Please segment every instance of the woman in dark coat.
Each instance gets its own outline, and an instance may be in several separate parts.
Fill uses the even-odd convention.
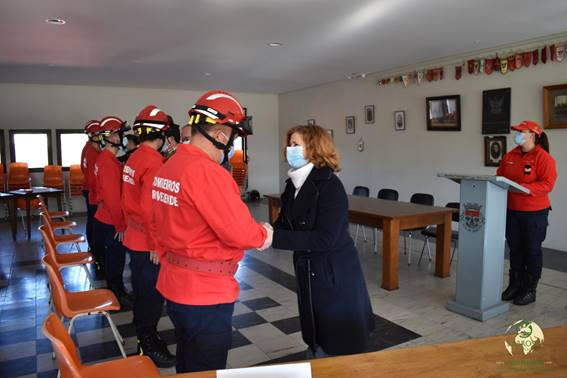
[[[315,356],[323,354],[338,355],[365,352],[369,333],[374,329],[374,318],[356,247],[349,234],[348,211],[348,199],[342,183],[334,173],[340,170],[339,156],[328,133],[321,126],[296,126],[288,131],[286,139],[286,158],[291,167],[285,190],[281,197],[281,211],[274,225],[273,248],[292,250],[296,278],[300,320],[303,339]]]

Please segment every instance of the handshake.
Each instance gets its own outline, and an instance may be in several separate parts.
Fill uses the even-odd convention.
[[[267,235],[263,245],[257,250],[262,251],[268,248],[272,245],[273,239],[273,227],[268,223],[265,222],[261,225],[266,229]]]

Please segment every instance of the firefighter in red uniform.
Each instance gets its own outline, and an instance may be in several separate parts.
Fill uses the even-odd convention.
[[[258,224],[252,217],[248,209],[241,199],[238,187],[228,172],[221,167],[237,134],[244,135],[252,133],[250,119],[245,116],[241,105],[231,94],[218,90],[205,93],[189,111],[189,124],[193,126],[191,144],[179,144],[176,152],[158,172],[153,182],[152,195],[154,216],[153,233],[160,231],[157,239],[160,267],[157,288],[167,300],[168,313],[174,325],[177,345],[177,373],[225,368],[228,351],[231,345],[232,317],[235,302],[239,293],[239,286],[234,277],[239,262],[243,257],[243,250],[253,248],[264,249],[271,245],[272,231],[270,226]]]
[[[122,212],[121,203],[122,165],[116,158],[118,151],[125,148],[123,132],[129,130],[125,122],[116,117],[110,116],[100,120],[101,145],[104,148],[97,160],[95,166],[97,201],[98,206],[95,216],[96,220],[94,230],[96,238],[105,242],[105,273],[108,286],[115,294],[119,300],[123,308],[131,307],[132,302],[124,287],[123,278],[126,250],[122,243],[123,233],[126,228]]]
[[[516,131],[515,142],[518,146],[504,156],[497,171],[497,175],[503,176],[518,183],[530,190],[530,194],[508,192],[508,203],[506,233],[506,237],[510,252],[510,260],[509,285],[502,295],[502,300],[512,300],[515,305],[525,305],[536,301],[536,288],[542,272],[542,243],[545,239],[548,222],[548,213],[551,208],[548,194],[552,191],[557,177],[555,161],[549,153],[549,143],[546,135],[538,123],[531,121],[525,121],[511,128]]]
[[[138,354],[149,356],[159,368],[165,368],[174,366],[176,362],[175,356],[170,354],[165,343],[158,335],[157,326],[162,313],[164,298],[156,289],[156,284],[159,271],[157,256],[155,255],[156,243],[150,232],[150,227],[152,216],[152,206],[151,193],[154,177],[163,164],[163,158],[159,151],[164,143],[166,133],[170,127],[167,116],[164,112],[153,105],[148,105],[139,114],[133,126],[134,133],[139,139],[141,144],[129,158],[126,163],[123,170],[122,197],[122,208],[126,223],[123,245],[127,247],[130,258],[131,278],[133,289],[134,303],[133,308],[134,322],[138,339]]]
[[[104,261],[104,245],[98,240],[93,237],[93,231],[94,215],[97,209],[96,200],[96,179],[94,173],[94,166],[100,152],[100,147],[98,141],[100,138],[99,134],[100,122],[95,120],[90,120],[86,125],[84,130],[88,137],[88,141],[86,142],[81,155],[81,168],[84,178],[83,189],[82,191],[85,198],[87,212],[86,231],[86,235],[89,248],[95,256],[96,264],[96,273],[101,276],[103,272],[102,265]]]

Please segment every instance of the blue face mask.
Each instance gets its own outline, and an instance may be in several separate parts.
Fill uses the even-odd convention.
[[[297,169],[302,167],[308,164],[308,162],[304,156],[304,150],[303,146],[297,146],[293,147],[286,147],[286,156],[288,163],[292,168]]]
[[[516,145],[522,145],[525,141],[525,137],[524,133],[520,132],[516,132],[515,136],[514,141]]]
[[[234,147],[231,147],[228,153],[228,160],[232,159],[233,155],[234,157],[235,151]]]

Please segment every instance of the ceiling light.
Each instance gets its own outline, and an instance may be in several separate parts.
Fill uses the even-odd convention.
[[[207,71],[204,75],[207,77],[213,76],[212,75],[212,73],[208,72]]]
[[[62,19],[54,18],[52,19],[46,19],[45,22],[49,24],[55,25],[59,25],[58,26],[66,24],[66,21]]]
[[[271,42],[267,44],[269,45],[267,46],[272,47],[280,47],[284,44],[280,42]]]

